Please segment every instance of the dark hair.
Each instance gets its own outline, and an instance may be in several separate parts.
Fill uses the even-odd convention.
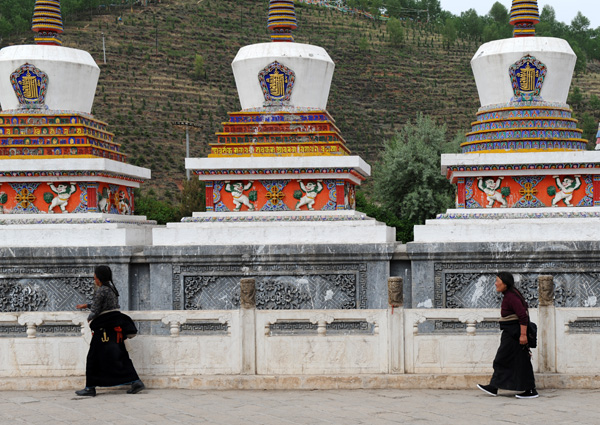
[[[112,280],[112,272],[109,266],[105,265],[100,265],[95,267],[94,274],[100,281],[103,285],[107,286],[114,292],[117,297],[120,296]]]
[[[521,293],[515,286],[514,278],[512,274],[508,272],[499,272],[495,275],[507,286],[507,291],[513,292],[518,295],[522,302],[525,307],[528,308],[527,302],[524,297]]]

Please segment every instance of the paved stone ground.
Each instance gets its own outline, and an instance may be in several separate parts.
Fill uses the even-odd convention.
[[[248,424],[274,425],[361,424],[377,425],[390,424],[544,424],[600,424],[600,390],[544,390],[538,399],[522,400],[514,398],[514,393],[505,392],[496,397],[489,396],[476,389],[472,390],[359,390],[263,391],[259,390],[219,391],[164,389],[146,390],[136,395],[127,395],[124,389],[104,389],[94,398],[77,397],[73,391],[0,391],[0,424],[72,424],[101,425],[182,424],[225,424],[229,425]]]

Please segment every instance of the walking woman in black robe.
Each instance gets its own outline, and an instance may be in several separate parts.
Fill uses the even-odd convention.
[[[494,372],[489,385],[477,385],[479,389],[495,397],[500,389],[518,391],[525,391],[515,396],[519,398],[535,398],[539,396],[536,390],[533,368],[531,362],[531,353],[527,341],[527,327],[529,323],[528,306],[522,294],[515,288],[513,274],[506,272],[499,272],[495,284],[497,292],[502,293],[500,328],[502,332],[500,345],[493,363]]]
[[[91,304],[80,304],[75,307],[79,309],[89,308],[91,312],[88,318],[92,332],[92,338],[86,362],[86,387],[75,392],[80,396],[96,396],[96,387],[106,387],[131,384],[131,388],[126,393],[135,394],[146,388],[138,376],[125,346],[124,341],[127,337],[136,334],[137,330],[131,318],[119,311],[118,298],[119,294],[112,280],[112,271],[107,265],[100,265],[95,268],[94,279],[96,290]]]

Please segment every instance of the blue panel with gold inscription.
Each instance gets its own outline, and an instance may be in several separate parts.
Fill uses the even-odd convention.
[[[291,97],[292,92],[295,81],[295,73],[288,67],[275,61],[259,72],[258,76],[262,91],[266,101],[289,101]]]
[[[540,95],[547,72],[547,67],[543,63],[532,56],[527,55],[513,65],[509,69],[509,73],[515,97],[513,101],[521,101],[542,100]]]
[[[10,80],[16,95],[22,107],[34,108],[43,106],[45,103],[45,98],[48,86],[48,75],[31,64],[26,63],[20,67],[10,75]]]

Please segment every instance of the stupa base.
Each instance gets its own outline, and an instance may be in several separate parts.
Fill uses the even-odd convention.
[[[451,209],[434,220],[427,220],[425,225],[415,226],[414,231],[415,242],[541,242],[568,241],[595,241],[600,240],[600,210],[595,207],[574,207],[570,208],[536,208],[518,209],[514,208],[470,209]]]
[[[166,228],[154,228],[153,233],[153,245],[231,245],[235,244],[250,245],[272,244],[277,245],[302,244],[358,244],[395,242],[395,229],[387,226],[357,211],[284,211],[275,213],[270,212],[238,213],[233,212],[223,213],[194,213],[193,217],[184,219],[181,223],[168,223]]]
[[[151,229],[157,222],[147,220],[145,216],[135,216],[95,213],[83,213],[79,214],[0,214],[0,247],[82,247],[117,246],[145,246],[151,244]]]

